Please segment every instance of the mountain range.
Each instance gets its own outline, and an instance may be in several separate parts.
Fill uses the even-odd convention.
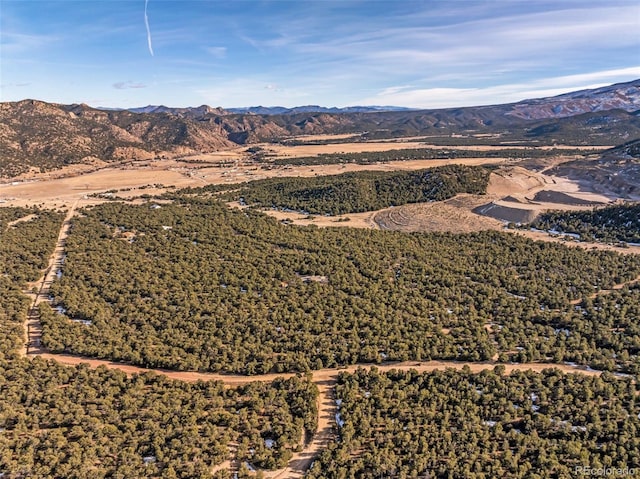
[[[157,106],[149,105],[144,107],[129,108],[125,110],[137,113],[169,113],[186,116],[196,117],[210,113],[215,113],[220,115],[231,114],[281,115],[285,115],[301,113],[359,113],[393,111],[408,111],[415,110],[410,108],[390,106],[351,106],[342,108],[334,107],[324,107],[316,105],[307,105],[290,108],[278,106],[270,107],[259,106],[230,108],[225,109],[219,108],[214,108],[204,105],[199,107],[183,108],[177,108],[167,107],[163,105]]]
[[[547,98],[525,100],[507,105],[512,109],[504,114],[525,119],[533,119],[556,118],[572,116],[583,113],[609,110],[618,108],[628,111],[634,111],[640,109],[640,80],[593,89],[578,91]],[[394,106],[350,106],[341,108],[312,105],[299,106],[291,108],[276,106],[270,107],[258,106],[223,109],[219,107],[215,108],[205,105],[187,108],[176,108],[150,105],[143,107],[125,109],[135,113],[169,113],[196,118],[208,114],[216,114],[220,115],[231,114],[284,115],[303,113],[364,113],[402,111],[419,111],[419,109]]]
[[[495,142],[528,142],[534,144],[549,144],[558,143],[616,145],[640,138],[640,79],[601,88],[502,105],[430,110],[413,110],[379,111],[377,107],[366,107],[364,111],[306,111],[309,107],[287,109],[277,114],[260,113],[262,106],[240,113],[204,105],[193,108],[175,108],[153,106],[130,110],[109,110],[94,108],[84,104],[62,105],[33,100],[0,103],[0,176],[14,176],[34,168],[44,171],[95,159],[106,161],[182,156],[264,141],[279,141],[299,135],[353,133],[361,139],[387,138],[413,136],[446,137],[453,135],[492,134]]]

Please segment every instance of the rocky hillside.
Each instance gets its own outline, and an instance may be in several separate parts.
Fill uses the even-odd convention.
[[[610,149],[603,153],[603,157],[621,161],[629,159],[634,159],[640,161],[640,140],[634,140],[614,148]]]
[[[145,107],[131,108],[125,110],[135,113],[167,113],[179,116],[194,118],[202,117],[208,114],[222,115],[227,113],[227,111],[221,108],[214,108],[207,105],[202,105],[198,107],[191,107],[181,108],[167,107],[163,105],[156,106],[154,105],[149,105]]]
[[[126,111],[102,111],[83,105],[64,106],[31,100],[0,104],[0,166],[4,177],[26,172],[31,167],[47,170],[96,158],[107,161],[126,159],[142,159],[160,156],[172,156],[214,150],[232,145],[221,125],[208,123],[204,125],[197,121],[164,113],[152,114],[136,114]]]
[[[605,194],[609,193],[628,199],[640,201],[640,140],[635,140],[603,152],[598,158],[588,159],[582,159],[564,163],[548,171],[549,174],[567,177],[584,183],[594,190]]]
[[[594,89],[583,90],[546,98],[532,99],[497,107],[496,106],[481,108],[493,114],[501,114],[513,117],[532,120],[567,117],[587,113],[619,109],[630,112],[640,110],[640,79],[629,82],[616,84]],[[189,108],[175,108],[149,105],[145,107],[131,108],[127,110],[136,113],[167,113],[194,118],[198,118],[211,114],[217,115],[234,114],[279,115],[290,115],[316,113],[342,114],[351,113],[408,112],[419,110],[409,108],[390,106],[354,106],[341,108],[333,107],[329,108],[316,105],[307,105],[290,108],[282,107],[266,107],[262,106],[221,109],[205,105]],[[443,109],[448,114],[467,110],[474,111],[482,110],[478,107],[454,109]]]

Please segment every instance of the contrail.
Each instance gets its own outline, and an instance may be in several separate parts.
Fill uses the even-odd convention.
[[[147,33],[148,46],[151,56],[155,56],[153,51],[151,34],[149,25],[147,12],[148,0],[145,0],[145,4],[144,17]]]

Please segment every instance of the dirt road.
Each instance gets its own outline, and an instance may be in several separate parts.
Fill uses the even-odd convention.
[[[458,361],[409,361],[378,364],[359,364],[341,368],[324,369],[312,372],[312,380],[319,388],[318,407],[318,427],[312,438],[305,446],[302,451],[294,454],[286,468],[275,471],[263,471],[265,478],[276,479],[290,479],[303,477],[313,461],[333,440],[335,419],[337,408],[334,396],[334,387],[340,372],[353,373],[360,368],[376,368],[382,371],[396,370],[426,372],[451,368],[459,370],[467,367],[474,373],[495,368],[499,364],[492,362],[469,363]],[[229,387],[237,386],[256,381],[270,382],[279,377],[293,377],[293,373],[249,376],[213,373],[185,372],[156,369],[148,369],[126,364],[62,354],[34,353],[31,357],[39,356],[45,359],[55,360],[64,364],[75,365],[83,363],[88,364],[92,367],[105,367],[120,370],[128,374],[154,373],[164,375],[172,379],[192,382],[213,380],[222,381]],[[548,368],[555,368],[567,373],[577,373],[593,376],[600,375],[602,372],[565,364],[545,363],[504,364],[506,373],[530,370],[538,372]],[[223,464],[233,469],[235,461],[229,460]]]
[[[27,356],[40,354],[44,352],[41,345],[42,328],[39,318],[38,309],[38,305],[43,302],[49,302],[50,287],[57,273],[61,269],[64,258],[64,246],[69,233],[70,223],[78,203],[77,199],[69,209],[60,229],[54,250],[49,260],[49,264],[42,278],[32,285],[32,291],[26,293],[34,300],[28,313],[25,331],[26,336],[25,343],[22,353]],[[35,293],[32,292],[35,287]]]

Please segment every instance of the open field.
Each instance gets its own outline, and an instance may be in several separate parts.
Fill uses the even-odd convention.
[[[264,213],[279,220],[285,220],[293,224],[303,226],[314,225],[320,227],[344,227],[367,228],[375,229],[379,227],[374,219],[378,212],[353,213],[333,216],[310,215],[294,212],[270,209],[265,209]]]
[[[347,164],[305,166],[273,165],[267,162],[258,164],[251,160],[245,146],[209,153],[171,159],[153,159],[108,163],[95,159],[85,165],[71,165],[58,170],[45,173],[30,172],[0,185],[0,200],[3,204],[20,206],[38,204],[54,207],[68,205],[79,199],[92,202],[91,195],[112,190],[129,190],[117,192],[119,196],[126,197],[162,193],[166,187],[193,187],[211,184],[226,184],[274,177],[297,176],[306,177],[338,174],[353,171],[373,170],[378,171],[412,170],[454,163],[468,165],[507,164],[513,161],[507,158],[471,158],[448,160],[409,160],[367,165]],[[481,151],[508,149],[526,149],[530,147],[472,145],[462,146],[437,146],[413,139],[404,138],[384,141],[364,141],[315,145],[302,145],[262,144],[256,145],[275,158],[291,158],[333,153],[381,152],[402,149],[430,148]],[[314,135],[295,138],[303,141],[345,140],[354,135]],[[573,158],[559,157],[555,160],[545,159],[548,168]],[[517,185],[512,183],[503,190],[505,196],[513,193],[512,188]],[[556,149],[576,149],[576,147],[559,145]],[[577,186],[573,185],[571,190],[562,190],[577,192]]]

